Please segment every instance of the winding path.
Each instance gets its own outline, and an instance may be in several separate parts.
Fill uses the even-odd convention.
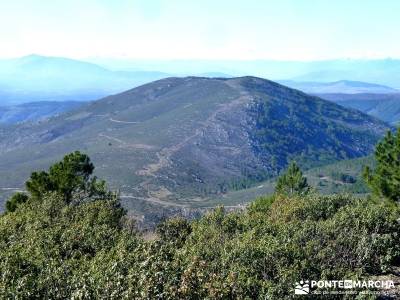
[[[130,124],[138,124],[142,122],[132,121],[124,121],[118,120],[111,118],[109,118],[109,121],[117,123]]]
[[[218,109],[217,109],[204,121],[200,123],[201,127],[197,128],[193,134],[187,137],[179,143],[170,147],[163,148],[162,150],[156,153],[158,161],[154,163],[149,164],[142,169],[136,172],[139,175],[156,177],[156,173],[161,169],[170,165],[172,155],[179,151],[180,149],[192,139],[198,136],[203,133],[204,129],[211,124],[216,121],[216,117],[219,113],[223,112],[232,107],[247,102],[250,96],[247,92],[241,92],[240,96],[234,100],[228,103],[224,103],[220,104]]]
[[[120,139],[106,135],[102,133],[100,133],[99,136],[102,137],[106,138],[119,143],[121,144],[121,146],[138,149],[142,149],[149,150],[154,149],[154,147],[150,145],[143,144],[137,143],[128,143]]]
[[[160,200],[160,199],[152,197],[146,197],[148,198],[143,197],[139,197],[126,195],[120,195],[120,198],[123,199],[125,198],[142,200],[143,201],[150,202],[156,204],[160,204],[166,206],[173,206],[185,208],[188,208],[189,206],[177,203]]]

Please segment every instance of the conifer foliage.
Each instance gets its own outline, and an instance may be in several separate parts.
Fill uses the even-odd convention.
[[[286,172],[278,178],[276,187],[275,192],[279,194],[290,195],[299,194],[297,195],[303,194],[308,192],[310,188],[305,177],[304,177],[302,172],[296,163],[292,162],[289,166]]]
[[[391,200],[398,201],[400,200],[400,127],[395,134],[389,131],[381,142],[377,146],[375,152],[375,158],[377,165],[373,171],[370,167],[365,167],[364,172],[364,178],[374,193],[378,196],[384,197]]]
[[[26,183],[27,189],[32,196],[37,198],[41,197],[48,192],[56,192],[64,197],[64,200],[69,203],[73,200],[78,201],[95,197],[104,197],[107,193],[104,181],[100,181],[94,176],[92,174],[94,170],[94,166],[87,155],[83,154],[78,151],[76,151],[65,156],[62,161],[58,162],[50,167],[49,172],[42,171],[40,172],[33,172],[30,178]]]

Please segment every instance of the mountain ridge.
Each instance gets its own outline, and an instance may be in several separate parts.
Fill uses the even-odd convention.
[[[20,188],[31,171],[45,168],[66,153],[76,150],[88,153],[97,167],[96,175],[107,180],[112,188],[121,190],[125,207],[140,214],[173,204],[179,207],[187,207],[204,202],[211,195],[219,194],[231,189],[240,189],[278,174],[290,160],[295,159],[304,167],[318,166],[337,160],[364,156],[372,151],[376,141],[390,128],[387,124],[355,110],[344,108],[338,105],[267,80],[249,76],[237,78],[200,78],[194,77],[162,79],[85,105],[77,109],[35,124],[25,124],[9,127],[0,127],[0,188]],[[7,171],[11,169],[16,170],[11,174]]]
[[[335,93],[348,94],[358,94],[362,93],[379,94],[389,94],[396,93],[400,94],[400,90],[395,89],[391,87],[379,84],[358,81],[344,80],[340,80],[332,82],[304,82],[298,81],[284,80],[278,82],[289,87],[297,89],[307,93],[314,94],[331,94]]]
[[[171,74],[197,74],[211,71],[222,72],[234,76],[253,75],[258,77],[267,78],[274,80],[287,80],[306,81],[329,82],[346,79],[365,82],[371,82],[391,86],[395,88],[400,88],[400,80],[399,76],[400,66],[400,59],[391,58],[373,59],[356,59],[345,58],[341,59],[318,60],[312,61],[303,61],[257,60],[246,60],[242,61],[232,60],[146,60],[120,59],[89,59],[93,62],[114,69],[121,69],[134,67],[146,70],[156,69]]]
[[[51,101],[82,101],[95,100],[108,95],[118,93],[130,88],[158,79],[167,77],[169,75],[161,72],[139,71],[133,72],[111,71],[103,67],[89,62],[61,57],[51,57],[34,55],[24,57],[4,60],[0,60],[0,84],[1,106],[12,104],[19,104],[28,102]]]
[[[397,125],[400,121],[400,93],[379,94],[373,93],[345,94],[335,93],[316,94],[321,98],[329,100],[346,107],[353,108],[363,112],[380,119],[393,125]]]

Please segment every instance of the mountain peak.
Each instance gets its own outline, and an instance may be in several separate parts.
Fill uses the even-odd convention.
[[[287,165],[288,161],[296,160],[304,167],[311,167],[341,159],[358,157],[371,153],[376,142],[389,127],[384,123],[364,114],[286,87],[272,81],[250,76],[236,78],[222,79],[191,77],[162,79],[91,103],[76,110],[35,125],[22,125],[0,136],[0,161],[7,161],[7,165],[0,166],[0,175],[6,186],[20,186],[31,171],[50,163],[66,153],[76,150],[85,151],[99,167],[95,169],[98,176],[107,179],[115,189],[120,189],[127,208],[153,202],[161,204],[174,202],[178,205],[199,205],[199,200],[231,188],[244,187],[248,181],[257,182],[275,175]],[[12,177],[6,176],[11,168],[23,172]],[[30,156],[26,155],[26,148],[31,149]],[[18,168],[21,163],[25,168]]]
[[[45,59],[50,58],[48,57],[36,54],[30,54],[28,55],[14,59],[15,61],[24,62],[32,62],[41,61]]]
[[[45,56],[33,53],[22,57],[20,58],[24,59],[22,58],[31,59],[40,58],[44,58]]]

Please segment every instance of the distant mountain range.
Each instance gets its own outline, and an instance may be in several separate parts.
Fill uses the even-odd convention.
[[[112,94],[118,93],[136,86],[173,75],[178,76],[197,75],[211,77],[226,77],[250,75],[277,80],[291,80],[303,82],[335,82],[345,79],[363,82],[370,82],[395,88],[400,88],[400,60],[392,59],[360,60],[348,59],[304,62],[296,61],[270,61],[266,60],[248,61],[234,61],[180,60],[164,61],[93,59],[88,62],[59,57],[48,57],[37,55],[31,55],[20,58],[0,60],[0,106],[29,102],[48,101],[79,101],[94,100]],[[330,91],[336,93],[341,91]]]
[[[345,79],[350,79],[354,81],[371,82],[379,84],[391,86],[395,88],[400,88],[400,60],[394,59],[382,59],[380,60],[354,60],[332,61],[325,64],[324,62],[318,63],[310,63],[314,70],[304,73],[304,74],[292,77],[291,79],[297,81],[309,81],[330,82]]]
[[[335,93],[333,94],[318,94],[319,97],[332,101],[343,106],[353,108],[392,124],[393,125],[399,125],[400,119],[400,93],[394,94],[372,94],[368,93],[356,94],[345,94]]]
[[[289,87],[297,89],[310,94],[316,95],[344,106],[354,108],[392,124],[397,124],[400,120],[400,91],[386,86],[368,83],[343,80],[329,83],[310,82],[280,81],[280,83]],[[48,118],[61,113],[77,108],[85,102],[67,101],[43,101],[39,102],[30,102],[16,105],[0,106],[0,123],[10,124],[31,121],[35,122],[44,118]],[[221,73],[204,73],[203,76],[211,78],[230,78],[231,76]]]
[[[156,70],[171,74],[198,74],[212,71],[238,76],[251,75],[274,80],[287,80],[315,82],[333,82],[345,79],[355,81],[376,83],[400,89],[400,59],[388,59],[339,59],[315,61],[290,61],[256,60],[241,61],[229,60],[146,60],[112,59],[92,59],[91,61],[111,69],[120,70],[129,69],[146,70]]]
[[[120,189],[125,206],[136,213],[145,215],[155,207],[180,207],[207,206],[207,199],[228,190],[237,190],[274,176],[287,165],[288,161],[295,159],[304,168],[322,165],[338,160],[359,157],[371,153],[376,142],[389,128],[386,124],[365,114],[286,87],[274,82],[254,77],[219,79],[188,77],[184,78],[169,78],[153,82],[122,93],[93,102],[71,111],[35,124],[24,124],[9,126],[0,126],[0,188],[7,191],[21,187],[31,171],[45,168],[68,152],[79,150],[89,154],[96,166],[96,174],[109,182],[112,188]]]
[[[134,72],[112,71],[91,63],[58,57],[47,57],[36,55],[31,55],[21,58],[4,60],[0,60],[0,106],[30,102],[51,101],[81,101],[94,100],[112,94],[155,80],[169,76],[161,72],[139,71]]]
[[[390,59],[368,60],[355,60],[349,59],[305,62],[293,61],[270,61],[266,60],[248,61],[232,61],[182,60],[162,61],[95,59],[88,62],[59,57],[48,57],[37,55],[30,55],[21,58],[0,60],[0,106],[30,102],[51,101],[80,101],[95,100],[108,95],[118,93],[133,87],[170,76],[185,76],[192,75],[197,76],[229,78],[234,76],[253,75],[274,80],[283,80],[287,85],[314,93],[335,93],[372,92],[368,89],[373,89],[377,92],[382,93],[392,92],[389,87],[369,86],[362,87],[363,82],[369,82],[394,88],[400,88],[400,60]],[[326,87],[321,83],[327,83]]]
[[[342,81],[330,82],[308,82],[286,81],[279,81],[280,83],[307,93],[315,95],[327,100],[332,101],[343,106],[356,109],[370,115],[380,119],[393,125],[398,125],[400,121],[400,90],[382,85],[355,81],[341,80]]]
[[[278,82],[289,87],[297,89],[307,93],[314,94],[324,94],[331,93],[352,94],[365,93],[376,94],[386,94],[399,93],[400,95],[400,90],[395,89],[387,86],[377,84],[355,81],[343,80],[332,82],[300,82],[289,80],[284,81],[280,81]]]

